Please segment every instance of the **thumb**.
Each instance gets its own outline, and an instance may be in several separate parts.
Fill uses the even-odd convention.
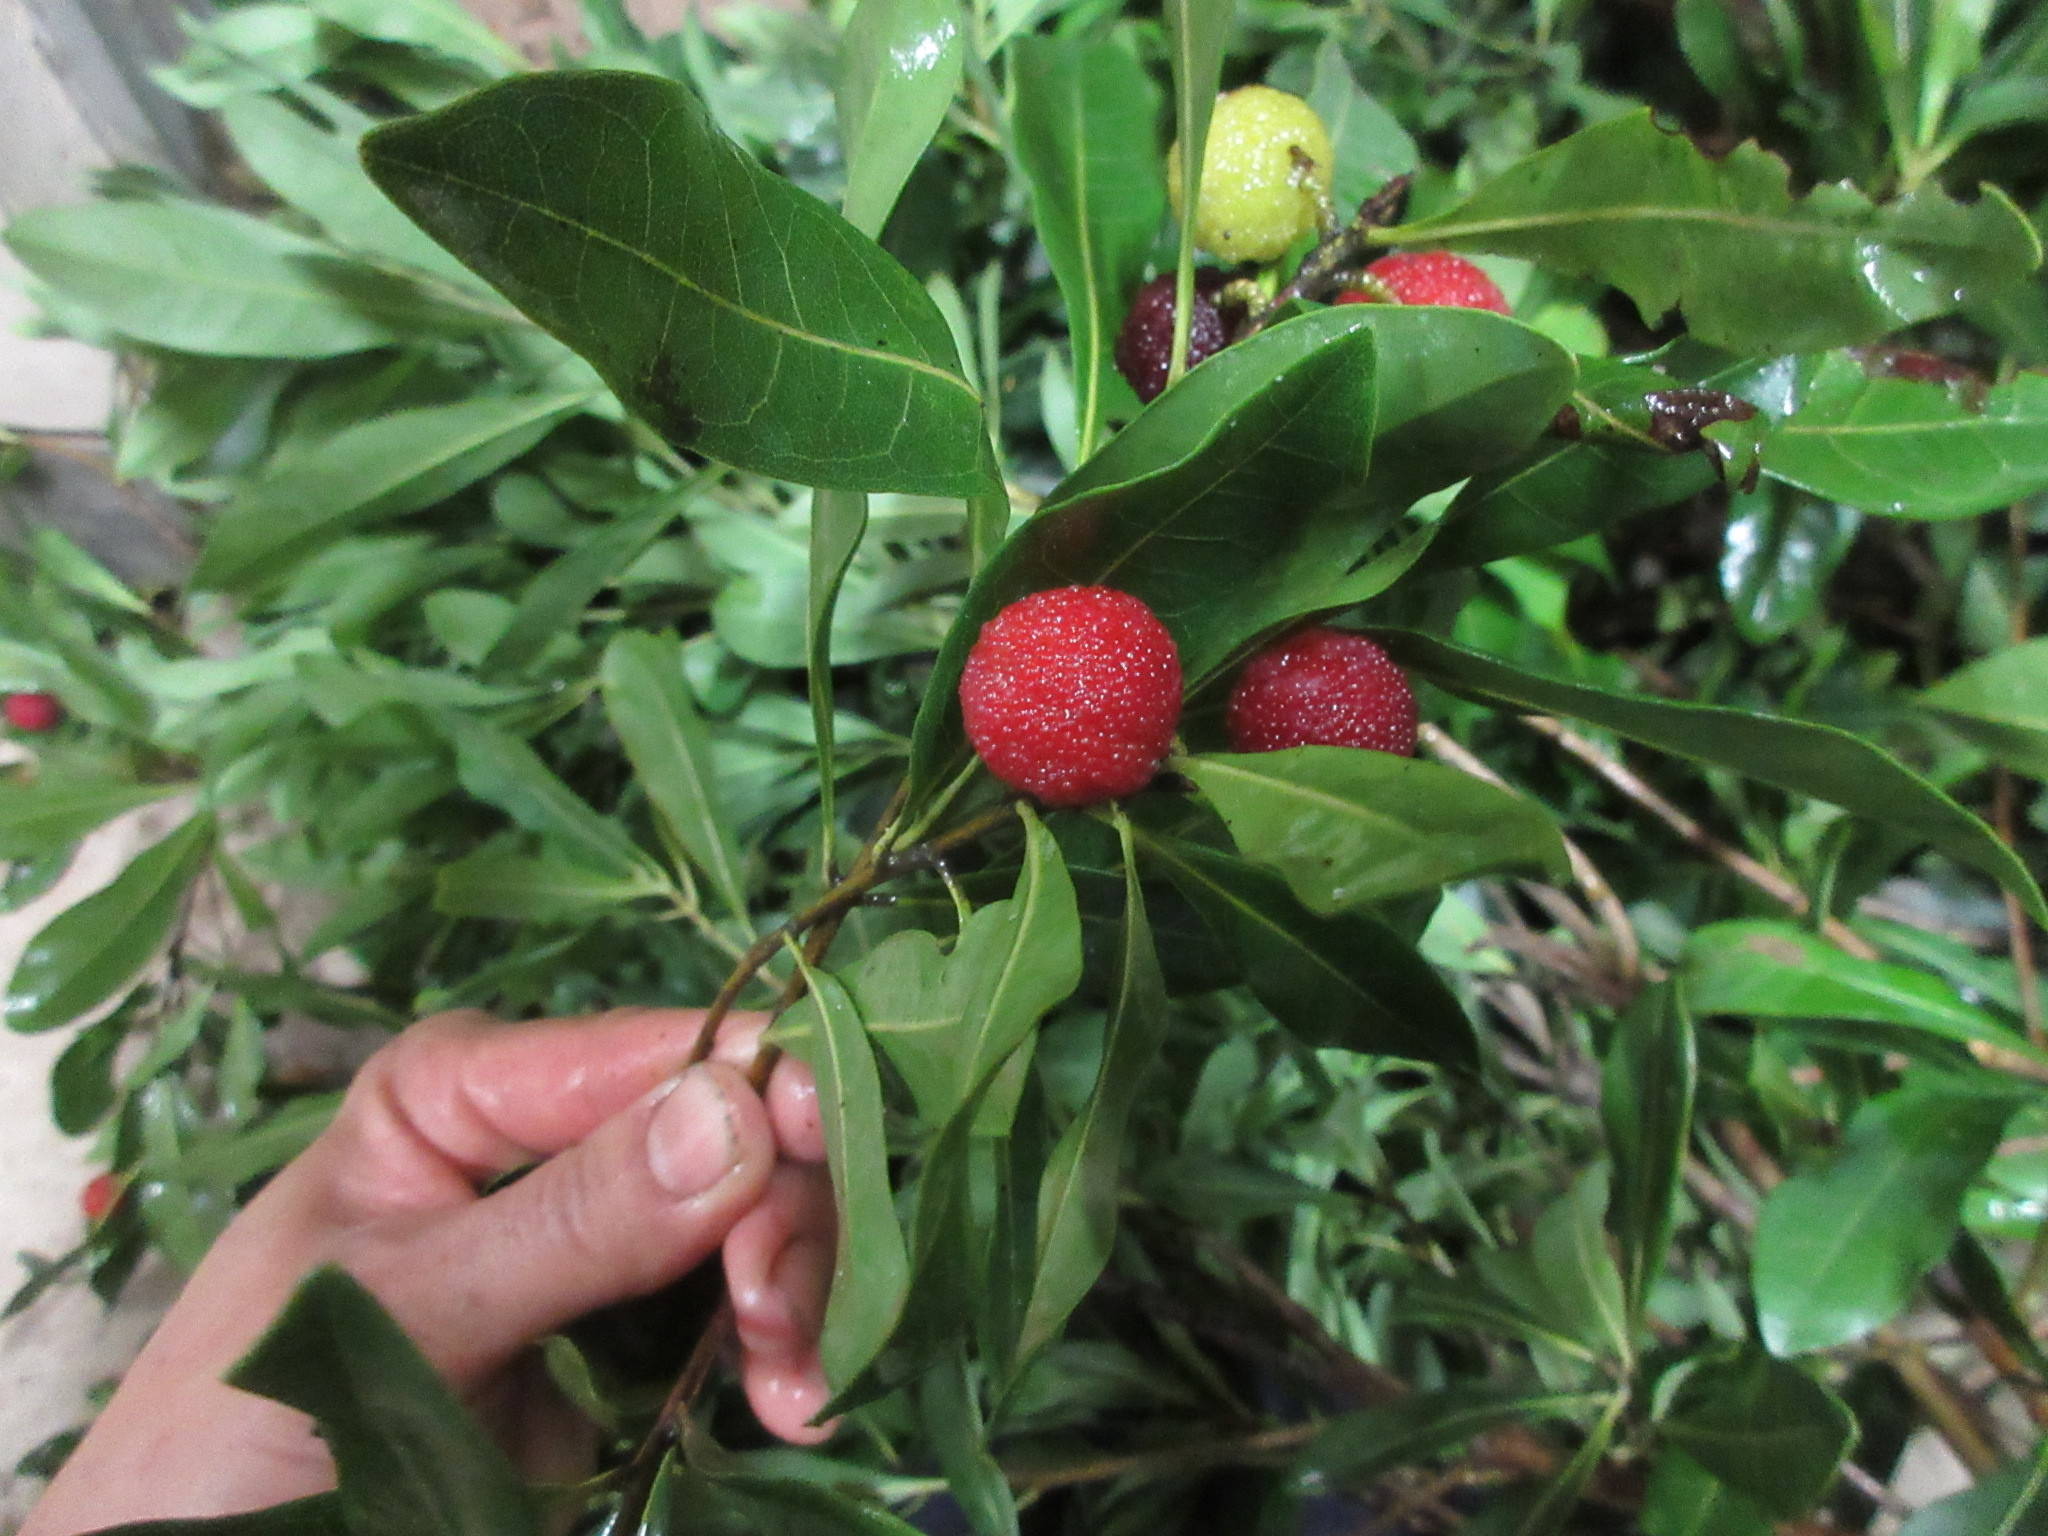
[[[718,1248],[731,1228],[760,1200],[775,1165],[776,1151],[766,1109],[735,1067],[713,1061],[696,1066],[607,1121],[582,1142],[542,1164],[522,1179],[415,1232],[388,1257],[394,1265],[441,1279],[420,1304],[443,1315],[401,1318],[431,1358],[458,1382],[490,1370],[542,1335],[597,1307],[653,1291],[689,1271]]]

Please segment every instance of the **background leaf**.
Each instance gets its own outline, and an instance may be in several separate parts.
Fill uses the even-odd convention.
[[[1632,1331],[1640,1326],[1648,1294],[1665,1267],[1690,1134],[1698,1070],[1696,1046],[1687,995],[1668,983],[1647,989],[1620,1018],[1602,1070],[1601,1114],[1613,1170],[1613,1200],[1608,1219],[1621,1251],[1621,1271]]]
[[[1731,1359],[1708,1360],[1692,1366],[1682,1380],[1660,1425],[1661,1434],[1712,1474],[1772,1516],[1789,1520],[1810,1510],[1833,1483],[1840,1463],[1858,1437],[1855,1419],[1843,1402],[1797,1368],[1752,1348]]]
[[[616,393],[674,444],[762,473],[831,488],[966,495],[981,483],[981,402],[959,371],[950,329],[911,274],[813,197],[764,169],[717,131],[696,95],[675,82],[637,73],[587,71],[509,79],[446,109],[382,127],[364,141],[371,176],[410,215],[541,325],[587,358]]]
[[[189,790],[190,784],[136,784],[93,775],[47,774],[25,783],[8,782],[0,796],[0,860],[27,860],[69,848],[87,833],[126,812]]]
[[[2048,636],[2006,647],[1959,670],[1920,695],[1920,703],[2010,766],[2038,778],[2048,778]]]
[[[842,43],[841,71],[836,96],[840,133],[849,173],[843,211],[849,223],[871,239],[878,238],[904,185],[940,125],[958,87],[964,53],[957,0],[860,0],[848,21]]]

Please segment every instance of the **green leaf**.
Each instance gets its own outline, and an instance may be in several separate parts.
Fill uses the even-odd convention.
[[[613,818],[598,813],[557,777],[527,743],[492,724],[450,713],[440,718],[456,750],[458,775],[463,788],[479,800],[496,806],[529,830],[551,838],[589,862],[590,867],[629,884],[663,886],[662,876]]]
[[[981,484],[982,418],[979,396],[960,374],[950,330],[912,275],[814,198],[772,174],[718,132],[697,96],[676,82],[637,73],[582,71],[515,77],[442,110],[379,128],[363,144],[370,175],[409,214],[542,326],[584,356],[626,404],[656,426],[672,444],[765,474],[830,488],[967,495]]]
[[[1293,1464],[1292,1477],[1315,1489],[1335,1484],[1366,1488],[1398,1468],[1428,1460],[1500,1424],[1528,1425],[1551,1419],[1574,1419],[1587,1408],[1605,1405],[1606,1395],[1575,1392],[1534,1393],[1492,1384],[1464,1383],[1408,1394],[1389,1404],[1337,1415],[1324,1422]]]
[[[1441,764],[1363,749],[1311,746],[1271,752],[1197,754],[1169,759],[1169,767],[1189,778],[1221,815],[1242,854],[1279,872],[1306,906],[1327,916],[1486,872],[1518,868],[1564,876],[1567,866],[1561,835],[1550,815],[1532,800]]]
[[[461,6],[448,0],[305,0],[309,8],[321,18],[368,39],[435,52],[492,76],[525,65],[517,51]]]
[[[1420,155],[1410,135],[1395,116],[1362,88],[1347,61],[1342,43],[1333,32],[1316,51],[1311,82],[1305,98],[1327,127],[1332,146],[1332,196],[1340,215],[1348,215],[1395,175],[1413,173],[1420,165]]]
[[[1788,399],[1793,409],[1774,426],[1764,460],[1765,472],[1823,498],[1877,514],[1925,519],[1961,518],[2000,508],[2048,489],[2048,375],[2024,372],[1975,396],[1939,384],[1868,375],[1856,357],[1835,353],[1799,364]]]
[[[191,790],[189,783],[137,784],[89,775],[49,773],[25,783],[8,782],[0,786],[0,861],[30,860],[67,849],[88,833],[127,811]]]
[[[316,359],[398,345],[428,333],[475,330],[483,317],[431,297],[408,279],[364,267],[322,243],[233,210],[182,201],[123,201],[31,210],[8,223],[4,242],[34,275],[65,302],[126,337],[178,351],[218,356]]]
[[[451,403],[394,411],[363,420],[280,454],[268,469],[214,516],[192,583],[203,590],[244,590],[282,574],[287,567],[347,533],[429,507],[496,471],[540,442],[555,426],[594,403],[591,390],[580,389],[531,395],[487,395]]]
[[[537,661],[545,649],[565,633],[574,633],[597,593],[613,585],[681,513],[680,498],[665,498],[659,506],[588,534],[536,576],[521,595],[512,616],[481,663],[483,672],[520,671]]]
[[[1921,695],[1919,701],[2002,762],[2034,777],[2048,779],[2048,636],[2009,646],[1961,669]]]
[[[2019,1307],[1994,1257],[1974,1235],[1967,1230],[1959,1233],[1948,1257],[1949,1267],[1957,1285],[1974,1314],[1990,1324],[2003,1337],[2023,1366],[2039,1381],[2048,1381],[2048,1350],[2044,1350]]]
[[[1632,1334],[1640,1327],[1646,1300],[1665,1264],[1673,1232],[1674,1214],[1690,1137],[1697,1072],[1696,1044],[1687,998],[1676,985],[1664,984],[1645,991],[1620,1019],[1602,1071],[1601,1113],[1615,1185],[1608,1219],[1621,1251],[1621,1268]]]
[[[2010,1464],[1982,1479],[1976,1486],[1921,1508],[1900,1528],[1899,1536],[2048,1536],[2048,1446],[2036,1451],[2033,1461]]]
[[[1027,35],[1011,45],[1012,126],[1019,164],[1030,186],[1035,223],[1066,307],[1072,349],[1079,459],[1092,456],[1111,407],[1128,412],[1134,399],[1113,365],[1112,346],[1159,229],[1166,202],[1156,139],[1158,92],[1145,68],[1116,42]]]
[[[685,682],[684,645],[671,638],[629,631],[618,634],[607,649],[599,671],[607,714],[640,783],[669,837],[708,876],[718,896],[735,917],[747,913],[747,898],[742,862],[721,802],[708,731]]]
[[[1166,0],[1164,11],[1173,86],[1174,119],[1180,151],[1180,205],[1183,213],[1176,254],[1175,324],[1172,356],[1184,363],[1192,313],[1194,236],[1208,133],[1234,19],[1234,0]]]
[[[813,494],[806,602],[806,681],[817,753],[823,869],[831,870],[837,833],[836,806],[835,692],[831,648],[833,621],[839,592],[868,527],[869,511],[866,495],[858,492],[820,490]]]
[[[942,122],[959,86],[964,51],[957,0],[859,0],[845,28],[836,100],[840,134],[847,166],[847,190],[843,210],[847,221],[868,238],[878,238],[906,181]]]
[[[112,1075],[116,1057],[129,1036],[131,1021],[125,1009],[117,1009],[79,1032],[54,1063],[50,1075],[50,1097],[53,1123],[66,1135],[79,1136],[89,1133],[113,1108],[118,1096]]]
[[[268,1508],[234,1515],[185,1520],[154,1520],[117,1526],[98,1532],[96,1536],[355,1536],[345,1518],[344,1502],[337,1493],[325,1493]]]
[[[1695,931],[1687,943],[1683,968],[1687,998],[1696,1013],[1735,1015],[1763,1019],[1836,1019],[1893,1027],[1872,1036],[1871,1049],[1898,1049],[1897,1030],[1906,1030],[1967,1046],[1979,1042],[2048,1062],[2047,1054],[1985,1012],[1960,1001],[1952,987],[1919,970],[1855,958],[1792,923],[1768,920],[1746,920],[1713,924]]]
[[[215,828],[210,816],[196,816],[136,857],[108,886],[61,913],[29,941],[14,972],[4,1003],[6,1022],[16,1031],[35,1032],[66,1025],[116,995],[154,957],[182,917],[189,888],[209,862]]]
[[[1553,712],[1586,720],[1663,751],[1725,768],[1908,831],[2015,892],[2038,921],[2048,922],[2048,903],[2024,866],[1995,832],[1923,777],[1865,740],[1830,726],[1721,707],[1703,706],[1615,693],[1523,671],[1485,655],[1414,633],[1375,632],[1375,636],[1400,663],[1449,691],[1477,701],[1534,712]]]
[[[671,887],[647,870],[628,876],[592,869],[571,860],[546,854],[527,855],[489,843],[440,868],[435,877],[434,910],[450,916],[541,922],[585,922],[617,913],[635,899],[664,894]]]
[[[1645,1536],[1770,1536],[1775,1527],[1769,1516],[1682,1452],[1668,1451],[1658,1458],[1650,1476],[1641,1521]]]
[[[924,1430],[954,1497],[977,1536],[1018,1536],[1018,1510],[1003,1472],[990,1453],[979,1400],[963,1346],[956,1346],[919,1380],[919,1399]]]
[[[1469,1070],[1476,1068],[1478,1053],[1471,1023],[1434,969],[1395,931],[1361,912],[1322,917],[1304,909],[1280,880],[1236,858],[1148,832],[1138,834],[1147,859],[1172,879],[1236,956],[1255,995],[1291,1033],[1310,1046],[1399,1056]]]
[[[1748,494],[1732,494],[1719,569],[1721,585],[1740,634],[1754,645],[1765,645],[1786,636],[1820,609],[1828,584],[1857,535],[1862,520],[1853,509],[1814,498],[1779,484]]]
[[[834,977],[811,970],[797,954],[817,1024],[799,1044],[792,1044],[817,1077],[819,1105],[838,1213],[835,1266],[819,1348],[828,1380],[842,1392],[867,1369],[894,1333],[909,1291],[909,1259],[891,1188],[881,1086],[872,1047],[847,991]]]
[[[1538,1219],[1527,1252],[1535,1274],[1549,1296],[1577,1316],[1576,1337],[1623,1363],[1632,1359],[1634,1343],[1625,1303],[1622,1277],[1608,1249],[1603,1218],[1609,1203],[1609,1172],[1604,1166],[1593,1166],[1580,1173],[1567,1192]]]
[[[1946,1253],[1956,1233],[1962,1195],[1996,1147],[2018,1100],[1984,1097],[1909,1078],[1907,1085],[1868,1102],[1852,1117],[1841,1152],[1822,1166],[1797,1170],[1771,1193],[1760,1213],[1754,1252],[1754,1286],[1759,1324],[1765,1345],[1779,1356],[1825,1349],[1860,1338],[1902,1312],[1922,1275]]]
[[[1038,1189],[1036,1268],[1015,1353],[1020,1367],[1058,1337],[1069,1315],[1090,1290],[1108,1262],[1115,1236],[1126,1130],[1144,1076],[1167,1040],[1169,1024],[1164,983],[1140,884],[1132,828],[1120,812],[1116,817],[1124,862],[1124,922],[1100,1068],[1086,1103],[1055,1145]]]
[[[338,1268],[326,1267],[304,1279],[283,1313],[227,1378],[231,1385],[298,1409],[314,1419],[337,1467],[340,1500],[351,1536],[520,1536],[540,1529],[512,1463],[470,1416],[397,1324],[359,1283]]]
[[[1856,1421],[1846,1405],[1801,1370],[1751,1347],[1736,1356],[1693,1364],[1682,1379],[1661,1424],[1661,1435],[1730,1487],[1775,1518],[1792,1519],[1810,1510],[1834,1482],[1838,1467],[1857,1437]]]
[[[1595,277],[1622,289],[1652,325],[1675,306],[1698,339],[1737,351],[1778,354],[1857,344],[1954,309],[1974,291],[2014,281],[2038,265],[2041,248],[2029,224],[2001,191],[1987,187],[1973,205],[1958,204],[1930,184],[1880,208],[1846,185],[1822,185],[1802,199],[1791,194],[1786,163],[1751,143],[1710,159],[1683,134],[1666,131],[1646,109],[1593,125],[1515,164],[1454,208],[1384,232],[1388,240],[1405,246],[1487,251],[1530,259],[1558,273]]]

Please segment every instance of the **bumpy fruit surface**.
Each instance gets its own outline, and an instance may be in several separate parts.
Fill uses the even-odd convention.
[[[111,1172],[102,1172],[91,1179],[82,1187],[79,1197],[80,1208],[88,1222],[96,1225],[107,1217],[118,1203],[122,1192],[121,1182]]]
[[[1226,724],[1233,747],[1238,752],[1268,751],[1307,745],[1345,746],[1413,756],[1417,737],[1416,702],[1404,674],[1382,648],[1362,635],[1314,627],[1262,651],[1246,665],[1228,701]]]
[[[1119,371],[1144,403],[1151,401],[1165,389],[1169,376],[1175,313],[1176,274],[1169,272],[1144,284],[1138,291],[1116,340],[1113,357]],[[1216,268],[1201,268],[1193,273],[1194,291],[1186,361],[1191,368],[1228,345],[1230,326],[1240,311],[1219,304],[1216,295],[1226,282],[1226,274]]]
[[[1052,807],[1073,807],[1133,794],[1151,781],[1169,750],[1181,710],[1182,674],[1172,636],[1144,602],[1126,593],[1102,586],[1073,586],[1034,593],[1009,605],[985,624],[966,661],[958,689],[967,735],[996,778]]]
[[[1512,311],[1500,289],[1484,271],[1467,259],[1445,251],[1388,254],[1367,266],[1366,275],[1378,280],[1402,304],[1480,308],[1506,315]],[[1340,293],[1338,303],[1378,302],[1379,295],[1358,288]]]
[[[54,730],[62,722],[64,714],[61,703],[54,695],[44,692],[8,693],[0,702],[0,713],[11,727],[25,734],[40,734]]]
[[[1201,248],[1226,261],[1272,261],[1318,227],[1320,207],[1328,197],[1333,156],[1327,129],[1315,110],[1299,97],[1261,84],[1218,95],[1205,148],[1194,236]],[[1181,147],[1177,141],[1168,155],[1168,186],[1176,219],[1184,217],[1181,199]]]

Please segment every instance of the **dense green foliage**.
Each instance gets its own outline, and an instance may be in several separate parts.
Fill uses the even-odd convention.
[[[588,54],[530,73],[460,11],[426,0],[251,0],[203,22],[163,85],[218,118],[253,176],[238,208],[135,173],[5,231],[53,326],[130,354],[151,382],[112,427],[117,468],[196,507],[197,562],[178,587],[139,593],[54,532],[0,556],[0,687],[56,692],[72,718],[0,786],[6,903],[43,891],[93,827],[151,801],[188,808],[111,886],[51,922],[8,985],[7,1022],[47,1030],[104,1007],[55,1069],[58,1124],[97,1133],[131,1196],[16,1300],[80,1265],[112,1292],[148,1246],[190,1266],[247,1192],[318,1132],[342,1084],[279,1072],[268,1044],[308,1020],[371,1037],[452,1005],[507,1016],[801,991],[774,1036],[818,1071],[843,1229],[823,1348],[851,1425],[823,1455],[771,1448],[715,1387],[662,1458],[580,1489],[588,1531],[883,1532],[941,1509],[976,1532],[1637,1531],[1656,1536],[1867,1528],[1909,1436],[1932,1425],[1982,1480],[1908,1520],[1907,1536],[2044,1531],[2048,1367],[2032,1331],[2048,1272],[2048,1043],[2028,927],[2048,917],[2048,640],[2029,640],[2048,566],[2048,291],[2040,278],[2048,13],[2020,1],[1326,6],[1187,0],[1126,14],[1111,0],[869,0],[642,37],[614,0],[586,0]],[[1404,220],[1370,239],[1475,254],[1516,313],[1292,302],[1141,409],[1108,357],[1129,294],[1193,254],[1166,212],[1166,143],[1200,145],[1216,87],[1261,79],[1308,96],[1331,127],[1341,212],[1412,174]],[[1099,580],[1144,597],[1174,633],[1190,689],[1181,747],[1151,791],[1090,813],[1011,806],[967,751],[953,689],[980,623],[1022,593]],[[318,1276],[236,1379],[315,1413],[339,1453],[341,1492],[215,1531],[329,1531],[538,1528],[530,1500],[366,1295]],[[1425,755],[1222,751],[1221,699],[1250,649],[1311,616],[1371,630],[1422,686]],[[696,1290],[550,1341],[549,1364],[629,1463],[708,1303]],[[213,895],[257,944],[211,945],[192,916]]]

